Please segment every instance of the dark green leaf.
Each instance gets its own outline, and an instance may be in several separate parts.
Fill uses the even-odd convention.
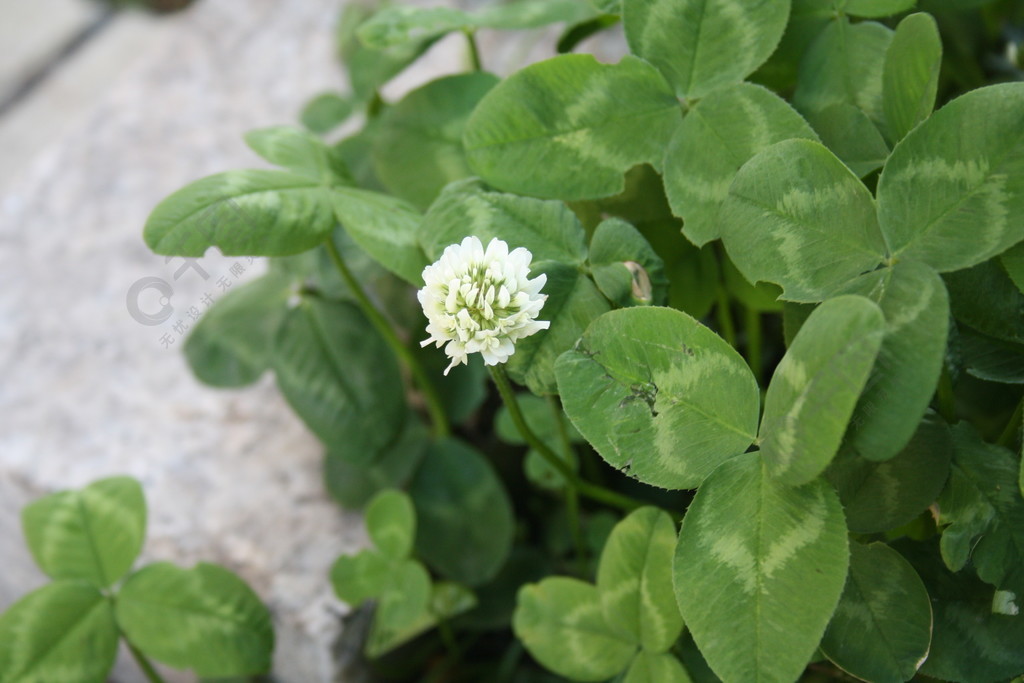
[[[668,286],[668,280],[665,275],[663,262],[643,236],[630,224],[620,219],[612,218],[604,221],[597,226],[591,241],[589,258],[593,277],[598,287],[609,300],[620,306],[656,304],[660,305],[665,302]]]
[[[838,102],[821,109],[808,112],[808,119],[820,136],[823,143],[859,177],[863,177],[882,167],[889,154],[889,148],[876,126],[864,112],[852,104]]]
[[[914,7],[916,0],[837,0],[834,4],[848,14],[860,17],[875,18],[886,17],[906,11]]]
[[[968,374],[987,381],[1011,384],[1024,384],[1024,344],[1017,344],[989,337],[964,326],[959,329],[959,340],[964,366]]]
[[[1024,292],[1024,242],[1021,242],[1001,254],[1000,260],[1004,268],[1011,279],[1017,287],[1019,291]]]
[[[944,279],[949,290],[950,307],[954,316],[958,321],[987,336],[1017,344],[1024,344],[1024,294],[1015,285],[998,259],[991,259],[975,266],[944,275]]]

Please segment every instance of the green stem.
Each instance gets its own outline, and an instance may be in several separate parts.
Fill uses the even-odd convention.
[[[142,652],[137,649],[134,645],[125,639],[127,645],[130,652],[147,679],[151,683],[167,683],[160,675]]]
[[[580,479],[567,463],[559,457],[530,429],[521,410],[503,366],[495,365],[490,367],[491,375],[515,425],[524,439],[532,447],[581,495],[602,503],[628,511],[638,508],[644,504],[635,499],[587,482]]]
[[[474,31],[470,30],[466,30],[464,33],[467,39],[471,64],[473,71],[482,71],[482,63]]]
[[[996,443],[1001,446],[1008,447],[1012,444],[1014,439],[1021,428],[1021,421],[1024,416],[1024,397],[1019,401],[1013,413]]]
[[[729,295],[724,286],[719,284],[716,303],[716,313],[719,329],[723,337],[730,346],[736,347],[736,336],[735,327],[733,322]]]
[[[403,344],[389,323],[375,306],[345,263],[332,238],[328,237],[325,243],[329,253],[343,279],[355,297],[358,304],[373,326],[400,360],[407,367],[424,398],[434,429],[435,436],[442,439],[450,434],[450,427],[441,400],[432,382],[408,347]]]
[[[937,389],[937,398],[938,408],[940,413],[947,423],[953,423],[956,419],[955,401],[953,391],[951,375],[947,364],[944,364],[941,372]]]
[[[578,571],[581,577],[586,575],[586,545],[583,538],[580,517],[579,497],[575,488],[566,485],[566,503],[570,529],[573,538],[577,559],[579,563]],[[547,398],[555,423],[564,459],[571,467],[573,452],[573,448],[558,400],[552,395]]]
[[[760,383],[762,359],[761,354],[762,334],[760,313],[747,305],[745,312],[746,346],[748,364],[759,384]]]

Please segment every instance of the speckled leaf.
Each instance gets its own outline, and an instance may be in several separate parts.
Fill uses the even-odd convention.
[[[146,526],[146,504],[140,483],[129,477],[111,477],[94,482],[82,489],[58,492],[36,500],[22,510],[22,522],[26,540],[34,558],[41,569],[54,579],[81,579],[99,588],[107,588],[120,579],[131,567],[142,548]]]
[[[613,218],[602,221],[596,228],[591,241],[589,257],[592,276],[597,286],[608,299],[619,306],[645,305],[652,304],[660,305],[665,303],[669,282],[666,276],[662,260],[643,236],[636,228],[621,219]]]
[[[899,141],[912,129],[931,114],[935,104],[942,53],[942,43],[935,20],[928,14],[917,12],[900,21],[885,57],[883,76],[883,105],[888,131],[892,140]]]
[[[852,531],[862,533],[875,533],[893,529],[911,521],[937,499],[949,475],[952,446],[951,436],[945,422],[933,414],[928,414],[920,423],[910,442],[895,456],[882,462],[864,457],[848,444],[844,445],[825,473],[826,478],[834,485],[844,506],[848,528]]]
[[[769,147],[747,162],[737,174],[720,214],[723,240],[730,256],[740,271],[750,282],[767,281],[782,286],[784,299],[802,302],[816,302],[825,298],[850,279],[874,268],[883,258],[885,246],[878,228],[873,200],[867,189],[843,163],[819,143],[807,140],[789,140]]]
[[[414,286],[422,286],[422,270],[429,264],[418,242],[417,236],[423,217],[413,206],[388,195],[355,188],[335,187],[330,193],[335,216],[351,237],[355,243],[386,268]]]
[[[675,525],[666,512],[654,507],[643,507],[631,513],[615,526],[605,544],[598,567],[596,581],[607,624],[624,639],[639,644],[644,651],[653,654],[666,652],[675,642],[682,631],[683,623],[673,596],[671,566],[676,537]]]
[[[535,584],[527,584],[520,589],[512,623],[515,634],[534,658],[553,672],[576,681],[603,681],[621,672],[629,663],[636,649],[636,644],[622,639],[611,628],[604,617],[598,590],[593,585],[568,577],[552,577]]]
[[[683,232],[694,244],[702,245],[720,236],[718,214],[738,169],[758,152],[777,142],[796,137],[816,139],[816,135],[807,123],[789,104],[767,89],[747,82],[718,88],[693,105],[670,142],[665,158],[665,189],[674,214],[684,219]]]
[[[941,542],[942,558],[951,570],[959,572],[971,558],[980,579],[1002,590],[1012,591],[1017,596],[1024,596],[1024,503],[1018,485],[1019,467],[1013,454],[1005,448],[984,442],[968,423],[962,422],[953,427],[953,462],[949,480],[938,501],[940,526],[944,527]]]
[[[930,267],[914,262],[901,262],[894,266],[874,271],[859,278],[843,289],[844,293],[859,294],[867,297],[879,305],[885,318],[885,335],[873,369],[852,417],[846,439],[868,460],[884,460],[896,454],[906,445],[925,412],[934,393],[945,356],[949,319],[948,297],[941,279]]]
[[[329,194],[319,181],[290,172],[266,170],[238,170],[213,175],[194,182],[167,197],[154,208],[145,225],[144,236],[147,246],[158,254],[200,257],[211,247],[218,247],[224,255],[282,256],[300,253],[317,246],[334,227],[335,221]]]
[[[372,156],[377,175],[391,193],[425,210],[447,183],[472,175],[462,149],[462,133],[469,115],[478,102],[500,79],[486,72],[472,72],[437,79],[413,91],[383,113],[374,140]]]
[[[820,136],[822,142],[859,177],[864,177],[883,166],[890,151],[878,128],[864,112],[854,105],[843,102],[837,102],[822,109],[807,112],[808,120]]]
[[[268,161],[293,172],[310,178],[326,186],[339,184],[344,185],[352,185],[354,181],[339,153],[316,136],[303,130],[286,126],[277,126],[250,131],[245,136],[245,141],[255,152]]]
[[[499,571],[510,553],[515,529],[511,504],[503,484],[488,461],[477,451],[456,439],[446,439],[431,445],[409,488],[416,510],[418,525],[415,547],[418,555],[442,575],[470,586],[486,583]]]
[[[506,191],[549,198],[588,199],[611,196],[624,190],[624,173],[637,164],[648,163],[660,168],[664,148],[681,118],[680,106],[668,85],[654,67],[630,55],[617,64],[600,64],[591,55],[563,55],[524,68],[494,88],[482,99],[467,124],[464,143],[470,165],[486,182]]]
[[[623,0],[623,19],[628,43],[632,52],[654,64],[673,86],[680,97],[696,98],[705,95],[719,85],[741,81],[756,70],[774,51],[785,30],[790,8],[790,0]]]
[[[117,622],[128,640],[146,655],[174,667],[193,670],[199,677],[222,677],[262,673],[270,669],[274,645],[274,632],[270,613],[257,596],[237,575],[217,565],[201,563],[188,570],[164,562],[149,565],[128,578],[118,594],[116,604]]]
[[[811,313],[776,369],[767,391],[759,438],[768,474],[784,484],[799,485],[812,480],[826,468],[838,449],[857,401],[869,376],[884,336],[884,318],[878,306],[862,296],[843,296],[828,300]]]
[[[879,222],[892,254],[902,260],[922,260],[941,272],[959,270],[986,260],[1024,239],[1024,223],[1018,219],[1024,212],[1024,83],[1009,83],[974,90],[952,101],[915,128],[896,146],[879,179],[877,193]]]
[[[579,430],[609,464],[646,483],[670,489],[695,488],[718,464],[744,451],[753,441],[758,415],[759,396],[756,382],[740,355],[716,334],[686,314],[667,308],[644,307],[616,310],[601,316],[589,327],[576,347],[561,356],[556,366],[559,390],[567,414]]]
[[[667,653],[655,654],[643,651],[637,654],[624,678],[622,683],[691,683],[691,679],[679,661],[673,654]]]
[[[0,679],[5,683],[101,683],[106,680],[116,658],[119,634],[111,603],[94,587],[78,581],[55,581],[25,595],[0,615]]]
[[[845,587],[836,610],[822,640],[821,648],[828,658],[841,668],[861,679],[875,683],[901,683],[912,678],[928,654],[932,622],[931,601],[923,583],[907,560],[883,543],[862,544],[854,543],[850,547],[850,567]]]
[[[800,487],[782,486],[768,477],[759,453],[748,453],[724,463],[704,483],[684,516],[673,566],[675,593],[684,620],[707,663],[724,681],[793,681],[801,674],[815,650],[843,590],[848,564],[847,538],[841,505],[832,488],[819,479]]]
[[[370,503],[365,510],[365,522],[368,534],[376,547],[383,554],[394,559],[402,559],[408,557],[411,551],[416,533],[416,517],[412,501],[406,493],[395,489],[381,491]]]

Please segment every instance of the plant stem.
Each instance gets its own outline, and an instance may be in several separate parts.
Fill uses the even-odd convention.
[[[587,552],[581,528],[579,499],[577,490],[566,483],[566,503],[570,529],[573,538],[577,559],[579,563],[578,571],[581,577],[585,577]],[[573,453],[573,447],[566,428],[561,408],[556,397],[552,395],[547,398],[552,413],[565,461],[571,465]]]
[[[567,483],[581,495],[602,503],[628,511],[635,509],[643,505],[640,501],[605,488],[591,484],[580,479],[567,463],[555,454],[529,427],[521,410],[503,366],[495,365],[490,367],[491,375],[515,425],[522,436],[548,463],[566,479]]]
[[[478,47],[475,36],[475,32],[471,30],[466,30],[464,33],[466,37],[468,45],[471,64],[473,71],[482,71],[482,64]]]
[[[1024,397],[1022,397],[997,441],[997,445],[1006,447],[1010,447],[1015,437],[1021,428],[1021,421],[1024,416]]]
[[[330,255],[341,276],[352,292],[358,304],[373,326],[400,360],[406,366],[423,395],[436,437],[443,438],[450,435],[450,427],[442,404],[436,389],[420,363],[398,337],[391,325],[377,309],[345,263],[332,238],[328,237],[325,242]]]
[[[759,384],[760,384],[762,360],[761,355],[761,345],[762,341],[761,326],[761,318],[760,313],[747,305],[745,308],[745,323],[747,360],[750,368]]]
[[[940,376],[937,389],[937,400],[939,411],[947,423],[953,423],[956,419],[955,400],[953,392],[952,381],[949,371],[948,364],[944,364]]]
[[[137,649],[134,645],[125,639],[128,649],[150,683],[166,683],[160,675],[142,652]]]
[[[723,337],[727,343],[735,348],[736,344],[736,336],[735,327],[733,322],[729,295],[724,286],[720,284],[717,292],[716,309],[716,313],[719,329]]]

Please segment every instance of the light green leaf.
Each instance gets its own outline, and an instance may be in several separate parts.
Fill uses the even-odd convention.
[[[416,517],[412,502],[408,495],[396,489],[389,489],[377,494],[365,509],[365,521],[368,533],[376,548],[389,558],[402,559],[408,557],[411,552],[416,533]]]
[[[411,92],[381,115],[379,127],[375,135],[372,154],[376,173],[391,193],[425,210],[449,182],[471,175],[462,147],[462,133],[469,116],[478,102],[500,79],[482,71],[440,78]]]
[[[636,655],[622,683],[691,683],[691,679],[677,658],[669,653],[654,654],[644,651]]]
[[[793,104],[799,110],[806,113],[823,110],[832,105],[842,103],[853,105],[860,109],[879,126],[884,126],[883,91],[883,75],[885,56],[893,36],[892,30],[876,22],[851,23],[845,16],[833,20],[810,46],[801,62],[797,88],[793,97]]]
[[[611,196],[624,190],[624,173],[637,164],[650,163],[659,169],[665,146],[682,118],[679,104],[668,85],[654,67],[630,55],[617,64],[600,64],[591,55],[564,55],[525,67],[494,88],[482,99],[467,124],[463,140],[470,166],[491,185],[506,191],[547,198],[588,199]]]
[[[646,483],[670,489],[695,488],[718,464],[742,452],[752,443],[757,422],[759,399],[757,384],[740,354],[709,329],[683,313],[668,308],[646,307],[616,310],[602,316],[592,323],[575,348],[560,357],[556,366],[559,392],[571,421],[609,464]]]
[[[941,543],[942,558],[951,570],[959,572],[971,558],[980,579],[1000,589],[1011,591],[1017,596],[1024,596],[1024,502],[1018,487],[1019,467],[1013,454],[1005,448],[984,442],[968,423],[962,422],[953,427],[953,463],[949,480],[938,501],[940,525],[943,529]]]
[[[848,280],[874,268],[883,258],[885,246],[878,228],[873,200],[867,189],[845,165],[823,146],[809,140],[789,140],[772,146],[756,155],[741,168],[734,181],[720,215],[724,243],[735,265],[750,282],[767,281],[781,285],[784,299],[801,302],[817,302],[827,297]]]
[[[703,245],[721,235],[718,214],[738,169],[757,153],[775,143],[792,138],[816,139],[816,135],[807,123],[789,104],[767,89],[750,83],[741,83],[718,88],[694,104],[671,140],[665,156],[665,187],[674,214],[684,219],[683,232],[694,244]]]
[[[925,412],[937,385],[945,355],[949,321],[948,297],[941,279],[930,267],[914,262],[900,262],[893,266],[868,273],[849,284],[841,291],[867,297],[879,305],[885,318],[885,335],[874,366],[854,413],[846,438],[867,460],[884,460],[898,453],[909,440]]]
[[[838,0],[835,4],[849,15],[868,18],[877,18],[886,17],[906,11],[914,7],[917,0]]]
[[[354,555],[341,555],[332,566],[330,574],[331,583],[338,597],[354,609],[367,601],[383,595],[388,584],[392,579],[392,573],[401,563],[374,550],[366,549]]]
[[[705,95],[717,86],[741,81],[765,62],[778,45],[786,26],[790,8],[790,0],[623,0],[623,19],[628,43],[632,52],[654,64],[673,86],[680,97],[695,98]]]
[[[429,264],[418,243],[417,236],[423,217],[412,205],[384,194],[350,187],[334,187],[330,194],[335,215],[355,243],[386,268],[414,286],[422,286],[422,270]]]
[[[882,342],[885,321],[879,307],[863,296],[843,296],[828,300],[811,313],[776,369],[767,391],[759,438],[767,472],[775,479],[788,485],[800,485],[812,480],[825,469],[837,451],[855,406],[868,378]]]
[[[59,580],[44,586],[24,596],[0,615],[0,680],[4,683],[101,683],[106,680],[116,658],[119,636],[111,604],[96,588],[80,582]]]
[[[598,287],[609,300],[620,306],[663,304],[666,298],[669,283],[665,274],[663,262],[641,233],[635,227],[620,219],[613,218],[602,221],[597,227],[591,241],[589,258],[592,275]]]
[[[272,272],[253,281],[234,288],[216,302],[192,329],[185,343],[184,351],[192,372],[204,383],[218,387],[241,387],[256,381],[270,365],[274,339],[286,311],[286,303],[291,291],[291,278],[279,272]]]
[[[959,270],[987,260],[1024,239],[1024,224],[1018,219],[1024,212],[1024,83],[1011,83],[977,89],[955,99],[914,129],[896,146],[879,179],[877,194],[879,223],[894,258],[922,260],[941,272]]]
[[[541,312],[541,318],[552,322],[549,329],[517,342],[515,352],[508,364],[508,372],[512,379],[525,385],[535,394],[551,394],[558,393],[556,382],[556,363],[560,355],[573,347],[592,321],[610,310],[610,304],[597,288],[592,280],[575,267],[548,261],[534,272],[546,274],[548,280],[542,292],[549,295]]]
[[[157,205],[148,218],[144,231],[145,243],[158,254],[198,257],[203,256],[209,247],[216,246],[225,255],[283,256],[300,253],[318,245],[336,224],[329,195],[322,184],[308,177],[289,172],[265,170],[238,170],[213,175],[194,182],[172,194]]]
[[[278,386],[290,405],[316,435],[333,451],[346,453],[352,462],[370,462],[382,448],[393,441],[400,431],[406,414],[403,385],[397,362],[377,333],[354,304],[306,298],[288,312],[278,331],[273,357],[273,364]]]
[[[932,627],[931,600],[921,580],[907,560],[883,543],[865,545],[854,543],[850,547],[850,569],[842,596],[822,640],[821,649],[837,666],[861,679],[875,683],[901,683],[912,678],[928,654]]]
[[[597,585],[606,623],[625,640],[639,644],[646,653],[655,654],[666,652],[675,642],[683,629],[683,622],[674,600],[671,569],[676,537],[675,525],[666,512],[654,507],[643,507],[631,513],[615,526],[604,547],[597,572]]]
[[[128,578],[117,596],[116,615],[118,623],[128,640],[142,652],[173,667],[192,669],[198,676],[213,677],[264,673],[270,669],[274,644],[274,632],[270,613],[250,587],[233,573],[217,565],[201,563],[188,570],[162,562],[149,565]]]
[[[710,667],[725,681],[793,681],[800,675],[817,646],[842,592],[848,564],[847,538],[841,505],[832,488],[819,479],[800,487],[782,486],[768,477],[759,453],[748,453],[724,463],[704,483],[684,516],[673,567],[675,592],[685,623]]]
[[[131,567],[142,548],[146,526],[146,503],[140,483],[129,477],[112,477],[94,482],[83,489],[58,492],[34,501],[22,510],[22,521],[26,540],[34,558],[42,570],[54,579],[78,579],[90,582],[98,588],[106,588],[118,581]]]
[[[268,161],[300,175],[305,176],[326,186],[337,185],[350,185],[355,183],[342,158],[334,148],[327,145],[316,136],[306,131],[286,126],[276,126],[250,131],[245,136],[245,141],[255,152]]]
[[[862,533],[875,533],[890,530],[910,522],[932,504],[941,492],[949,474],[952,449],[951,437],[944,421],[930,413],[920,423],[912,438],[896,456],[881,462],[864,457],[848,444],[842,448],[825,473],[826,478],[835,486],[845,510],[848,528],[852,531]]]
[[[428,211],[419,230],[419,239],[428,257],[432,259],[439,258],[447,246],[460,243],[465,236],[477,236],[485,247],[491,239],[497,238],[507,242],[510,248],[524,247],[532,253],[534,264],[550,260],[581,266],[586,257],[586,235],[578,219],[563,202],[545,201],[485,190],[477,180],[466,180],[450,184]]]
[[[314,133],[319,134],[326,134],[338,127],[352,114],[354,107],[353,98],[344,96],[333,92],[324,92],[314,97],[305,104],[300,116],[302,125]]]
[[[944,275],[944,279],[949,290],[950,308],[956,320],[987,336],[1017,344],[1024,344],[1024,294],[1017,288],[1005,269],[1001,266],[1000,259],[991,259],[975,266]]]
[[[838,102],[821,109],[808,112],[808,119],[820,136],[823,143],[859,177],[864,177],[882,167],[890,152],[889,148],[875,124],[864,112],[852,104]]]
[[[621,639],[606,621],[602,609],[598,589],[590,584],[568,577],[552,577],[535,584],[527,584],[519,590],[512,626],[515,634],[534,658],[547,668],[559,675],[578,681],[603,681],[621,672],[629,663],[636,649],[636,644]]]
[[[511,550],[515,529],[511,504],[502,482],[486,459],[467,445],[455,439],[446,439],[431,445],[409,488],[416,510],[418,525],[416,540],[416,553],[442,575],[470,586],[486,583],[501,569]]]
[[[942,41],[935,21],[929,14],[917,13],[907,17],[900,22],[885,56],[883,79],[883,107],[888,131],[893,141],[899,141],[912,129],[931,114],[935,104],[942,53]]]
[[[374,13],[372,7],[359,3],[346,3],[343,8],[337,28],[337,37],[339,56],[342,62],[347,68],[350,83],[356,99],[364,102],[370,100],[379,88],[417,59],[433,43],[435,37],[378,50],[366,47],[357,36],[357,29]]]

